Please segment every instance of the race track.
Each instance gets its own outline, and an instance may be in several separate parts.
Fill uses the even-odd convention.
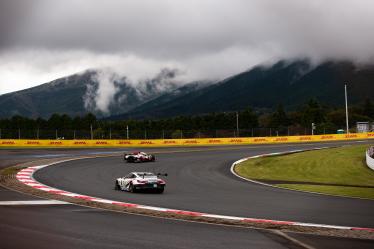
[[[53,187],[80,194],[133,203],[208,213],[246,217],[316,223],[323,224],[368,227],[374,227],[374,201],[329,196],[299,192],[268,187],[244,181],[231,174],[230,167],[233,162],[241,158],[267,153],[339,145],[357,143],[355,142],[340,142],[336,143],[252,146],[226,147],[164,149],[143,149],[147,152],[158,151],[156,163],[132,164],[123,163],[121,156],[79,160],[67,162],[45,168],[37,172],[34,176],[36,180]],[[168,173],[166,191],[163,195],[141,193],[133,194],[114,190],[114,179],[132,171],[147,171]]]

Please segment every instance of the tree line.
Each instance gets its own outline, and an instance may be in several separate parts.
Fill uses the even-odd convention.
[[[278,105],[273,112],[265,112],[255,111],[250,108],[236,112],[224,112],[196,115],[180,116],[168,118],[136,120],[132,119],[115,121],[103,119],[99,119],[91,113],[81,116],[71,117],[65,114],[53,114],[48,119],[38,118],[29,118],[16,115],[10,118],[0,119],[0,128],[3,133],[7,130],[56,130],[83,131],[90,132],[91,128],[97,134],[104,134],[108,137],[108,132],[122,131],[122,134],[128,126],[131,130],[133,134],[137,133],[142,134],[146,131],[196,131],[223,130],[236,130],[238,120],[238,128],[241,130],[248,130],[252,129],[252,136],[254,128],[269,128],[281,135],[287,135],[290,129],[307,130],[311,129],[312,122],[317,126],[314,134],[335,133],[337,129],[345,128],[345,109],[331,107],[321,104],[316,99],[311,99],[296,110],[290,111],[286,111],[281,103]],[[374,106],[370,99],[366,99],[362,104],[356,105],[349,108],[349,115],[350,127],[354,128],[355,122],[374,121]]]

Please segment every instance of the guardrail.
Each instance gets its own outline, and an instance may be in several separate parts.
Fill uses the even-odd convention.
[[[374,147],[370,147],[366,152],[366,160],[367,166],[373,170],[374,170],[374,157],[373,159],[374,153]]]
[[[356,133],[354,134],[335,134],[325,135],[303,136],[288,136],[266,137],[215,138],[207,138],[185,139],[160,139],[138,140],[89,140],[66,140],[62,139],[58,140],[34,140],[12,139],[4,139],[0,140],[0,148],[3,147],[149,147],[172,146],[195,146],[218,145],[237,145],[260,144],[287,143],[316,142],[349,140],[370,139],[374,139],[374,133]]]

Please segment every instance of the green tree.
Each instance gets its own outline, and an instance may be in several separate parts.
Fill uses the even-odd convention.
[[[270,116],[270,126],[276,128],[280,128],[287,127],[289,124],[290,126],[290,120],[285,111],[282,104],[279,104],[276,111]]]
[[[374,106],[369,98],[367,98],[364,103],[363,110],[363,115],[367,116],[373,119],[374,117]]]
[[[49,118],[47,122],[48,122],[48,127],[52,129],[61,129],[63,125],[61,117],[59,114],[55,113],[56,114],[52,114],[50,118]]]
[[[72,126],[73,122],[71,117],[66,114],[63,114],[60,119],[61,119],[62,128],[65,129],[72,129]]]
[[[85,115],[82,119],[82,128],[85,129],[89,129],[92,124],[93,128],[97,128],[96,127],[97,120],[95,115],[91,113],[89,113]]]
[[[302,112],[301,117],[301,123],[304,127],[308,127],[313,123],[317,124],[324,123],[326,120],[326,115],[325,111],[317,100],[313,99],[312,99],[308,101],[308,102],[304,107],[301,112]]]
[[[84,129],[82,125],[82,120],[80,116],[77,116],[73,118],[72,123],[72,127],[74,130],[85,129],[87,128],[85,127]]]
[[[250,107],[239,113],[239,125],[241,129],[253,128],[258,127],[259,123],[258,118],[258,116]]]

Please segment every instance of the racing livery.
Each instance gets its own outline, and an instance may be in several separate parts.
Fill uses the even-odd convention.
[[[116,179],[115,184],[115,190],[122,190],[130,192],[136,192],[142,190],[147,190],[154,191],[158,193],[163,193],[166,184],[164,180],[158,177],[162,175],[167,177],[167,174],[156,174],[149,172],[132,172],[127,175],[123,177],[119,178]]]
[[[124,154],[124,160],[128,162],[154,162],[155,160],[155,156],[151,154],[148,154],[144,152],[134,152],[130,154]]]

